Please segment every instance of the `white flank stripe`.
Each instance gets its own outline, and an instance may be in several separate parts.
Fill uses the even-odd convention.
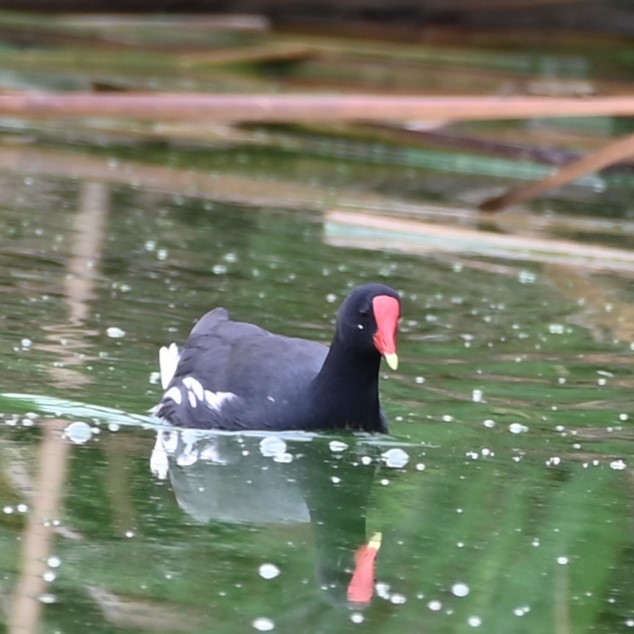
[[[187,389],[192,391],[195,395],[198,400],[203,400],[204,396],[204,390],[202,384],[198,380],[190,376],[188,376],[182,379],[182,383],[187,387]]]
[[[193,391],[188,390],[187,392],[188,400],[189,403],[192,408],[196,408],[198,403],[198,401]]]
[[[227,392],[213,392],[205,389],[204,394],[205,400],[207,404],[211,409],[216,411],[220,411],[221,407],[224,402],[236,397],[235,393]]]
[[[161,384],[164,390],[169,385],[173,378],[180,359],[178,348],[174,342],[168,347],[161,347],[159,351],[159,368]]]
[[[179,406],[182,402],[183,398],[181,390],[177,386],[173,386],[163,395],[163,400],[169,398],[175,401]]]

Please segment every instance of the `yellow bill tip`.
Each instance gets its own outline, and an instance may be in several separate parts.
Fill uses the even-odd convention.
[[[387,364],[392,370],[396,371],[398,367],[398,357],[396,353],[395,353],[384,354],[384,358]]]
[[[382,534],[381,532],[377,532],[373,534],[368,542],[368,547],[378,550],[380,548],[382,540]]]

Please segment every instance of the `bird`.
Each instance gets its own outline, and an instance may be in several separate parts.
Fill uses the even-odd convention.
[[[154,411],[158,418],[176,427],[238,431],[246,430],[279,431],[289,430],[308,431],[345,430],[388,433],[388,422],[379,400],[379,370],[382,357],[393,371],[399,366],[396,345],[401,309],[400,295],[394,289],[382,284],[372,283],[353,287],[338,310],[333,338],[329,347],[321,343],[272,333],[254,324],[232,320],[224,307],[215,308],[200,318],[181,347],[173,343],[160,349],[159,360],[161,383],[165,391]]]

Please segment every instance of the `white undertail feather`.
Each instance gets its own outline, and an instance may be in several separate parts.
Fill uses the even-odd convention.
[[[180,357],[179,351],[176,344],[172,343],[169,347],[162,346],[159,351],[159,367],[161,383],[163,389],[166,389],[174,376]]]
[[[176,386],[172,386],[163,396],[163,400],[170,398],[176,402],[179,406],[182,403],[183,397],[180,389]]]

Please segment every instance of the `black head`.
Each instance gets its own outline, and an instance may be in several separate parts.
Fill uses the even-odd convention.
[[[400,317],[401,305],[398,293],[390,287],[380,284],[373,283],[355,287],[346,298],[339,309],[337,321],[337,335],[340,341],[345,345],[359,350],[377,352],[384,356],[388,364],[392,369],[396,369],[398,360],[396,354],[396,339],[398,323]]]

